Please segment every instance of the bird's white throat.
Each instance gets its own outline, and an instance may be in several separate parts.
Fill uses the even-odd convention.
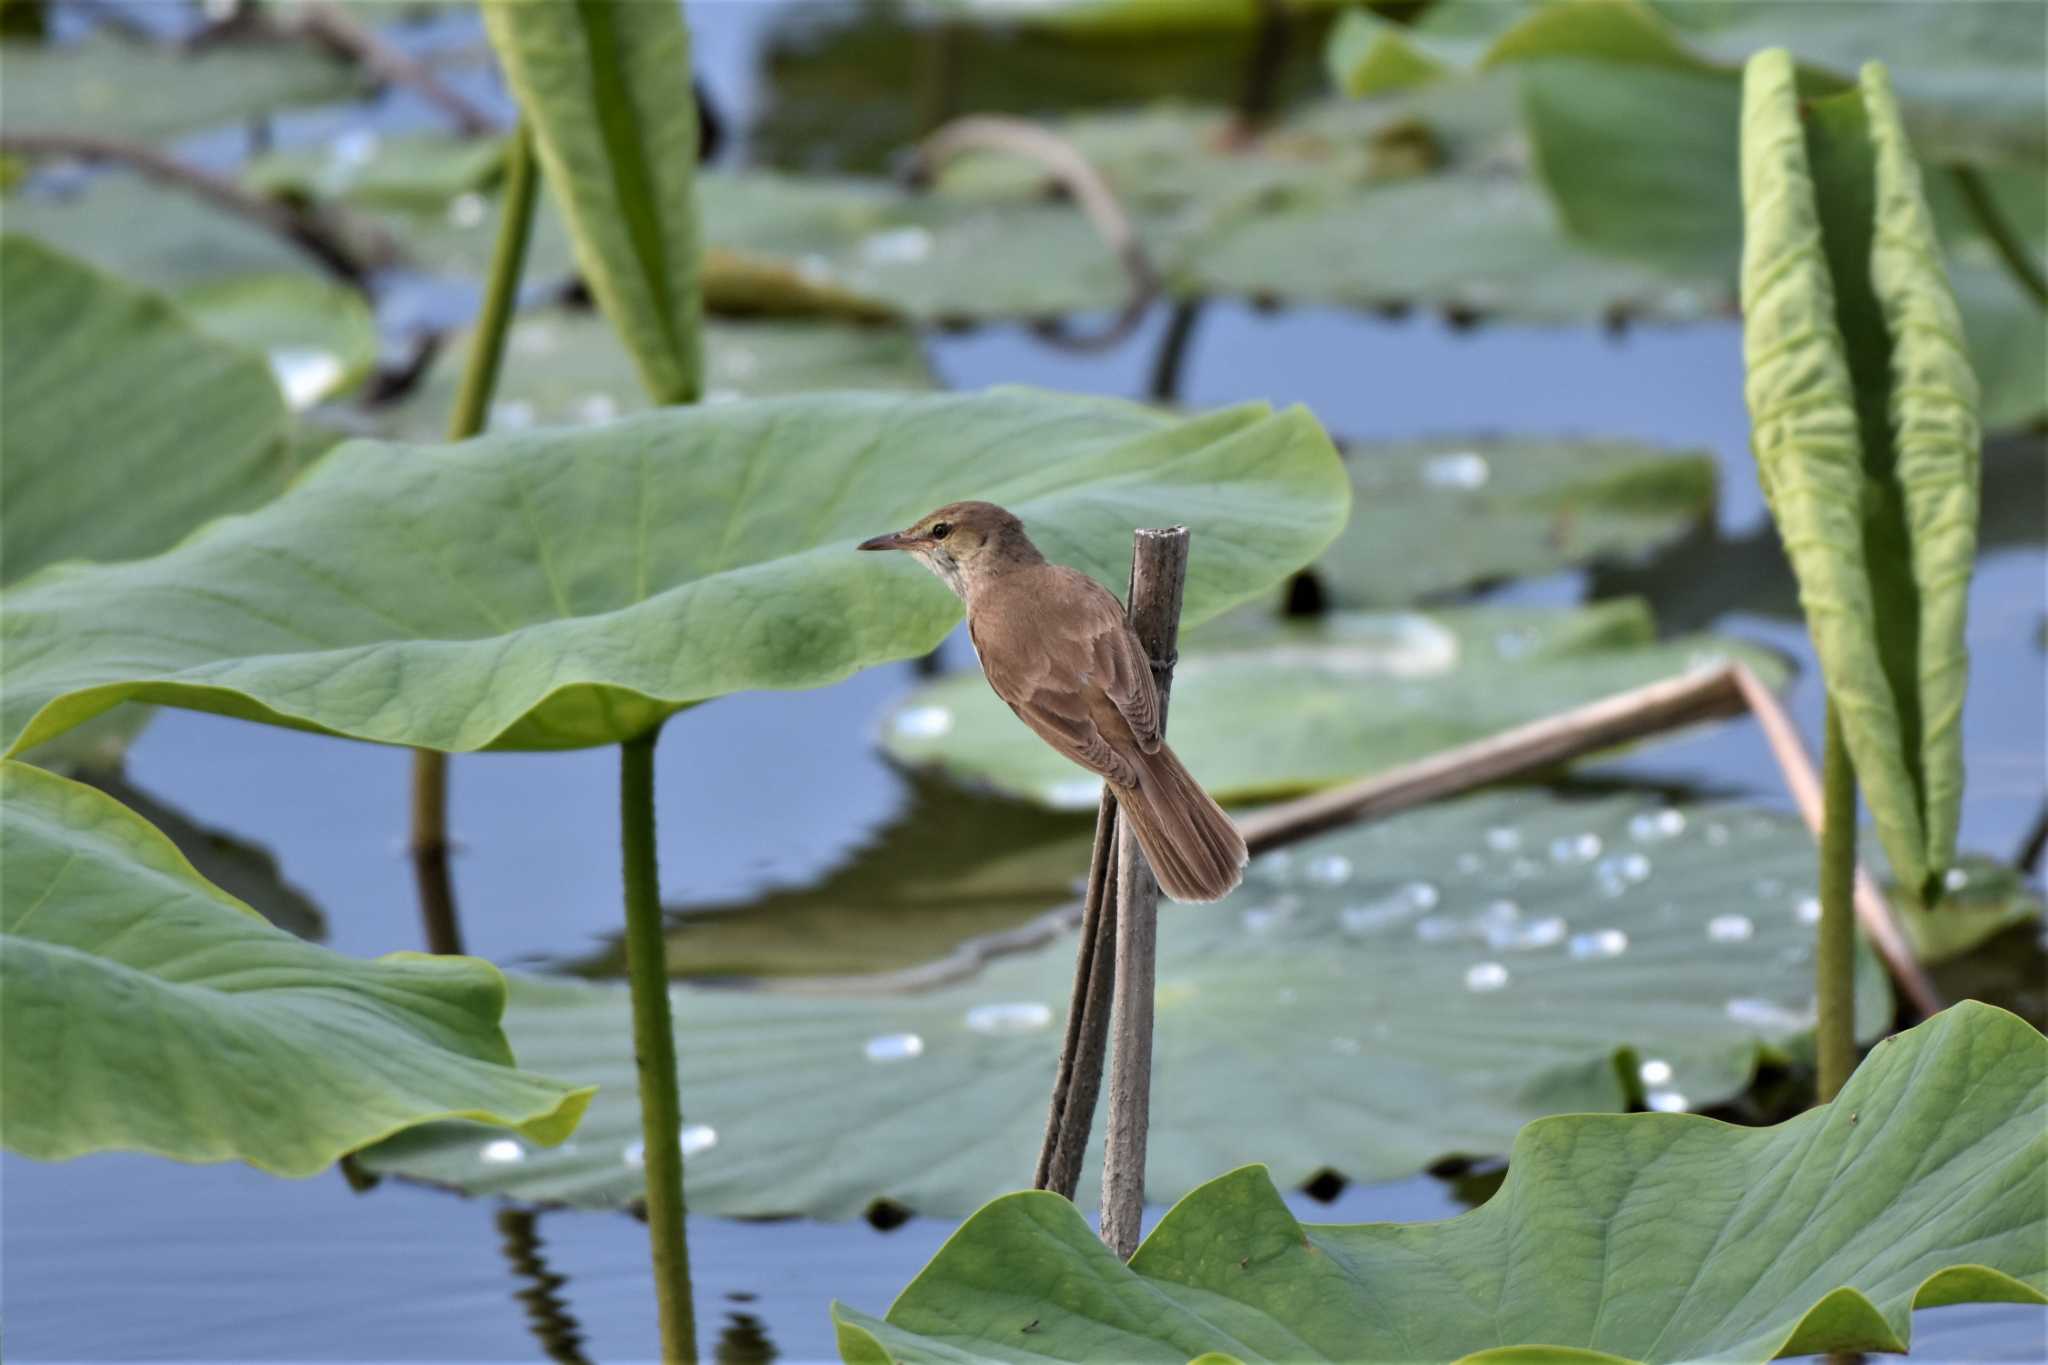
[[[957,562],[947,550],[937,545],[917,552],[914,557],[936,576],[942,580],[955,595],[964,601],[967,596],[965,581]]]

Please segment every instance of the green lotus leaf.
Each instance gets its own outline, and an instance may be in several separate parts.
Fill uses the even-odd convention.
[[[1947,872],[1940,904],[1931,907],[1923,903],[1917,889],[1897,884],[1889,888],[1894,911],[1908,935],[1918,960],[1934,967],[1955,960],[2014,927],[2039,923],[2045,911],[2041,896],[2027,885],[2021,873],[2001,860],[1982,855],[1962,855]]]
[[[6,231],[32,237],[129,281],[168,292],[224,278],[305,270],[310,258],[279,235],[251,221],[218,211],[192,195],[165,189],[135,175],[111,167],[94,175],[88,184],[68,194],[16,193],[5,200]]]
[[[1504,1186],[1486,1205],[1448,1221],[1420,1224],[1301,1225],[1286,1207],[1264,1166],[1249,1166],[1203,1184],[1171,1210],[1125,1265],[1103,1245],[1074,1204],[1046,1191],[1005,1195],[971,1217],[880,1319],[835,1303],[842,1355],[851,1362],[1182,1360],[1215,1349],[1250,1360],[1764,1362],[1780,1355],[1907,1350],[1914,1308],[1969,1302],[2048,1303],[2048,1259],[2042,1238],[2048,1041],[2017,1017],[1967,1001],[1878,1047],[1835,1101],[1770,1128],[1743,1129],[1688,1115],[1566,1116],[1536,1121],[1517,1136]]]
[[[1739,189],[1741,81],[1736,71],[1555,57],[1521,66],[1524,110],[1538,170],[1572,238],[1687,280],[1710,280],[1715,294],[1739,274],[1743,218]],[[1945,175],[1927,182],[1943,259],[1954,285],[1971,363],[1983,381],[1985,425],[1999,429],[2031,424],[2048,415],[2048,336],[2037,305],[2017,289]],[[2039,169],[1986,175],[2004,190],[2000,201],[2030,251],[2044,253],[2038,204],[2048,197]]]
[[[737,321],[717,319],[706,321],[706,393],[712,401],[830,389],[913,391],[935,387],[916,335],[897,325],[851,326],[812,321]],[[629,355],[608,322],[589,311],[530,310],[513,319],[495,391],[490,428],[501,431],[535,425],[588,425],[650,408]],[[444,430],[472,339],[467,333],[449,340],[421,382],[400,403],[372,410],[368,415],[377,435],[430,442]],[[346,418],[360,423],[363,414],[349,413]]]
[[[1709,275],[1680,276],[1593,250],[1568,238],[1541,187],[1527,180],[1477,168],[1463,173],[1449,171],[1298,203],[1222,222],[1191,246],[1188,270],[1207,292],[1248,295],[1287,302],[1377,308],[1414,305],[1539,322],[1574,323],[1628,317],[1688,322],[1728,308],[1730,292]]]
[[[1348,513],[1349,488],[1330,443],[1307,412],[1246,405],[1187,420],[1119,402],[1004,389],[981,395],[838,394],[740,401],[631,417],[589,429],[512,432],[441,448],[354,441],[335,448],[261,512],[220,522],[157,559],[54,573],[10,591],[0,635],[0,727],[11,750],[46,739],[126,699],[157,701],[387,743],[444,749],[577,747],[634,738],[680,707],[737,690],[820,686],[870,664],[928,652],[960,618],[955,598],[904,556],[856,556],[853,545],[957,497],[986,497],[1015,509],[1049,555],[1115,583],[1127,577],[1133,527],[1185,523],[1195,532],[1185,606],[1190,622],[1267,591],[1329,544]]]
[[[39,242],[10,233],[0,238],[0,406],[5,408],[4,459],[0,459],[0,582],[11,586],[40,567],[66,559],[124,560],[164,551],[207,518],[256,505],[280,491],[292,472],[288,412],[260,355],[205,335],[163,298],[122,283]]]
[[[8,817],[0,834],[8,874],[0,900],[5,1022],[0,1094],[7,1148],[46,1161],[109,1150],[143,1151],[196,1163],[242,1160],[283,1176],[313,1175],[346,1154],[414,1124],[455,1117],[514,1128],[536,1143],[556,1143],[573,1130],[592,1093],[516,1069],[499,1024],[506,988],[496,969],[481,960],[400,953],[367,963],[300,942],[200,876],[165,836],[106,794],[26,765],[7,762],[0,770]]]
[[[1574,609],[1480,607],[1424,612],[1338,613],[1314,622],[1196,633],[1184,639],[1175,676],[1170,738],[1178,754],[1219,800],[1241,800],[1290,794],[1351,780],[1638,686],[1677,675],[1707,660],[1743,659],[1768,676],[1782,676],[1783,664],[1767,652],[1713,636],[1657,643],[1648,610],[1639,601],[1623,600]],[[1047,747],[996,698],[976,669],[918,687],[886,712],[881,727],[885,752],[904,765],[935,767],[950,777],[1060,808],[1093,808],[1100,782]]]
[[[264,117],[282,108],[338,101],[366,93],[370,84],[361,67],[306,41],[227,39],[187,48],[133,41],[97,31],[75,42],[7,42],[3,51],[7,77],[0,95],[0,119],[11,133],[41,131],[166,141],[183,134]]]
[[[259,192],[316,201],[339,200],[368,207],[441,210],[460,194],[490,190],[503,177],[509,144],[502,138],[466,138],[427,133],[395,137],[365,136],[360,132],[330,141],[325,147],[268,151],[251,159],[242,169],[243,183]]]
[[[1961,711],[1967,670],[1964,621],[1975,550],[1979,471],[1977,391],[1914,165],[1880,68],[1867,68],[1862,91],[1800,106],[1789,56],[1777,49],[1752,61],[1745,82],[1742,137],[1746,394],[1763,486],[1800,583],[1801,600],[1861,784],[1893,868],[1909,884],[1928,888],[1953,859],[1962,787]]]
[[[483,7],[484,26],[532,131],[541,165],[570,228],[582,276],[632,353],[647,390],[661,403],[694,402],[702,391],[700,248],[694,181],[699,149],[696,103],[691,96],[690,40],[680,7],[661,4],[508,4]]]
[[[1636,560],[1668,545],[1712,516],[1716,492],[1716,463],[1705,453],[1672,454],[1634,442],[1483,438],[1435,438],[1424,442],[1347,443],[1344,454],[1354,484],[1354,513],[1344,533],[1314,567],[1328,599],[1344,606],[1402,605],[1491,581],[1545,574],[1587,561]]]
[[[1333,78],[1349,95],[1367,95],[1441,78],[1462,69],[1495,69],[1567,59],[1586,59],[1608,68],[1585,76],[1593,85],[1616,78],[1616,69],[1633,65],[1682,72],[1731,74],[1760,49],[1783,45],[1798,57],[1802,89],[1815,95],[1848,88],[1864,62],[1876,59],[1895,69],[1905,122],[1922,153],[1937,161],[2038,166],[2048,155],[2048,95],[2037,75],[2048,61],[2048,36],[2026,5],[1900,5],[1879,0],[1848,0],[1820,5],[1752,0],[1699,0],[1653,5],[1637,0],[1570,0],[1566,3],[1500,3],[1496,0],[1449,0],[1435,5],[1413,31],[1355,11],[1333,30],[1328,53]],[[1680,110],[1668,108],[1667,131],[1684,135]]]
[[[289,406],[297,412],[351,390],[365,378],[377,360],[380,339],[368,305],[358,291],[304,272],[223,278],[180,291],[175,301],[204,332],[263,354]]]
[[[1174,906],[1162,913],[1147,1195],[1169,1201],[1231,1164],[1261,1158],[1290,1186],[1330,1169],[1363,1181],[1411,1176],[1449,1154],[1504,1153],[1522,1124],[1546,1113],[1620,1110],[1636,1095],[1664,1108],[1709,1106],[1746,1090],[1759,1054],[1782,1058],[1811,1030],[1813,843],[1794,820],[1729,806],[1670,807],[1639,795],[1582,802],[1526,791],[1481,796],[1342,831],[1254,862],[1245,885],[1215,906]],[[880,996],[678,987],[674,992],[693,1212],[847,1218],[878,1200],[953,1217],[1027,1178],[1041,1138],[1076,942],[1070,931],[1040,946],[997,955],[957,984]],[[627,1155],[639,1133],[625,987],[516,979],[506,1027],[525,1062],[600,1083],[575,1149],[494,1162],[483,1129],[449,1124],[402,1135],[359,1158],[366,1167],[486,1195],[614,1208],[641,1198],[641,1174]],[[1859,1036],[1872,1039],[1891,1019],[1891,992],[1872,954],[1858,953]],[[1093,1164],[1080,1199],[1093,1206]]]

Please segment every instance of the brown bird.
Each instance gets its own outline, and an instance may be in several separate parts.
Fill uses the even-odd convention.
[[[969,634],[991,687],[1027,725],[1061,754],[1102,777],[1112,788],[1164,893],[1181,902],[1219,900],[1240,882],[1248,851],[1238,830],[1163,741],[1157,692],[1145,654],[1117,597],[1083,572],[1045,560],[1014,515],[990,502],[968,501],[943,506],[905,530],[865,540],[859,550],[907,550],[948,585],[966,606]]]

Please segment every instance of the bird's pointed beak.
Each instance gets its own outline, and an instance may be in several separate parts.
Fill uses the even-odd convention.
[[[893,550],[910,548],[912,542],[900,532],[894,532],[874,537],[860,543],[856,548],[863,551]]]

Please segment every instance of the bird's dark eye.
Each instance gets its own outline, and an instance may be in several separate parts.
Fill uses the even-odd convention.
[[[934,540],[942,540],[946,538],[952,529],[949,523],[941,522],[933,524],[930,530],[930,537]]]

